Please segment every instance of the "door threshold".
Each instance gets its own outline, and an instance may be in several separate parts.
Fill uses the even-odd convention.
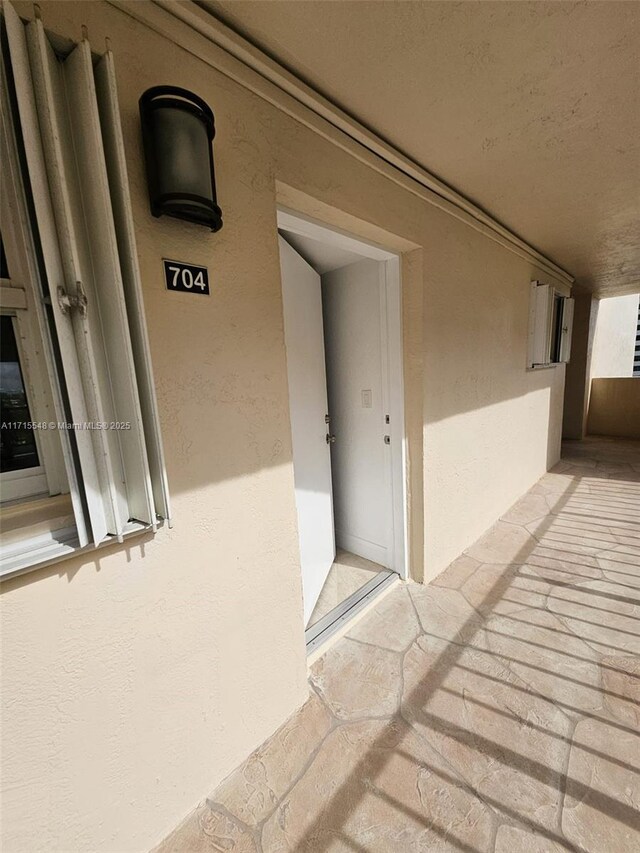
[[[307,657],[314,652],[340,630],[377,597],[392,584],[399,579],[399,575],[395,572],[388,570],[382,570],[364,585],[305,631],[305,638]]]

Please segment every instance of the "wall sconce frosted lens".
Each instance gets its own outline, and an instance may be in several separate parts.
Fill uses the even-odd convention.
[[[213,112],[205,101],[189,91],[173,86],[157,86],[146,91],[139,100],[151,211],[155,217],[165,215],[209,226],[214,233],[222,227],[222,212],[217,204],[212,145],[215,134],[215,125]]]

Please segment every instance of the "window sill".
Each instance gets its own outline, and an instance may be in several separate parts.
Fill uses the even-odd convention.
[[[5,581],[27,572],[43,568],[69,558],[85,554],[90,554],[119,542],[118,537],[110,536],[96,546],[92,544],[83,547],[79,546],[75,527],[67,527],[34,537],[8,548],[3,548],[3,554],[0,560],[0,581]],[[122,535],[124,540],[152,531],[152,526],[136,522],[130,522]],[[157,524],[157,530],[164,525],[160,520]]]
[[[526,367],[526,372],[531,372],[550,369],[557,368],[566,363],[564,362],[554,362],[547,364],[538,364]]]
[[[4,552],[26,540],[61,529],[74,526],[74,516],[72,502],[69,494],[52,496],[41,496],[28,499],[22,499],[8,503],[3,503],[0,512],[0,545]]]

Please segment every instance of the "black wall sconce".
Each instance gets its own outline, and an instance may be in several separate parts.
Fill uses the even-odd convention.
[[[156,217],[165,215],[209,226],[214,233],[222,227],[222,212],[217,204],[212,145],[215,134],[214,115],[207,103],[191,92],[175,86],[157,86],[149,89],[142,95],[139,101],[151,212]]]

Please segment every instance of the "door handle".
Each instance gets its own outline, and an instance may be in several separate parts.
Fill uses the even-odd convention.
[[[326,442],[327,444],[331,444],[335,443],[336,439],[336,436],[328,433],[326,435]]]

